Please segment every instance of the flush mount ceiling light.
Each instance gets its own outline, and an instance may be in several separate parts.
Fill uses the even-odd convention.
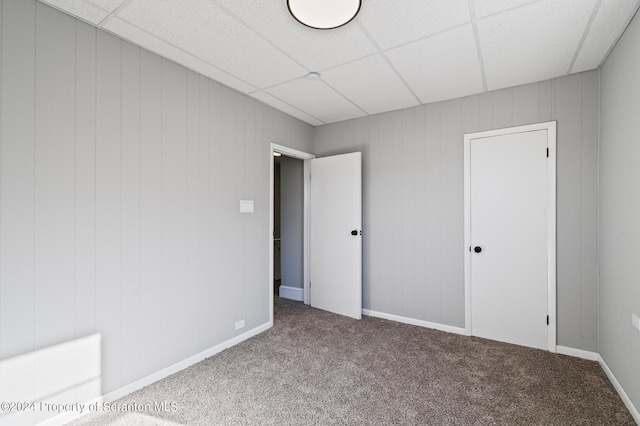
[[[287,6],[292,16],[300,23],[311,28],[318,29],[333,29],[345,25],[355,18],[359,11],[361,6],[361,0],[287,0]]]

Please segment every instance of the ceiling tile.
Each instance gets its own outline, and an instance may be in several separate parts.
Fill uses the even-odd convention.
[[[258,88],[262,88],[278,84],[306,74],[306,70],[211,1],[205,0],[161,1],[153,0],[137,0],[123,10],[118,17],[129,22],[150,33],[217,67]]]
[[[380,47],[386,49],[411,41],[422,38],[465,23],[470,22],[470,14],[467,0],[404,0],[400,1],[378,0],[370,0],[363,3],[358,19]]]
[[[119,6],[123,4],[126,0],[85,0],[86,2],[91,3],[111,13],[112,12],[116,10]]]
[[[144,47],[148,50],[182,65],[199,73],[237,90],[244,93],[256,90],[256,88],[184,51],[136,27],[129,23],[118,18],[114,18],[105,25],[105,29],[133,43]]]
[[[284,0],[262,0],[257,2],[234,0],[39,0],[95,25],[105,22],[103,28],[130,41],[313,125],[344,120],[372,113],[388,111],[417,104],[415,96],[424,103],[455,98],[479,92],[546,80],[567,74],[575,58],[571,73],[595,68],[602,62],[638,7],[639,0],[366,0],[358,17],[350,24],[332,31],[318,31],[300,25],[290,17]],[[323,76],[319,82],[311,82],[302,78],[309,71],[319,71]],[[474,32],[470,22],[470,5],[474,9],[478,31]],[[117,10],[117,15],[105,20]]]
[[[418,105],[418,101],[380,53],[332,69],[322,73],[322,79],[369,114],[373,114]]]
[[[353,23],[330,31],[317,30],[306,27],[294,20],[289,13],[285,1],[263,1],[255,2],[232,0],[217,0],[218,3],[290,55],[290,56],[310,70],[318,71],[374,53],[376,49],[358,25]]]
[[[96,25],[109,15],[109,12],[93,4],[85,2],[84,0],[40,0],[44,3],[64,11],[83,20]]]
[[[267,92],[283,101],[308,114],[326,123],[330,123],[364,116],[366,114],[328,86],[321,80],[309,80],[305,78],[301,78],[266,90]]]
[[[250,95],[258,100],[283,112],[301,120],[313,126],[318,126],[324,124],[323,122],[299,110],[267,93],[262,91],[258,92],[252,93]]]
[[[572,72],[579,72],[597,68],[605,58],[605,56],[616,42],[624,29],[635,13],[638,9],[638,0],[602,0],[601,4],[587,36],[572,70]]]
[[[478,21],[478,29],[488,89],[492,90],[546,80],[566,74],[591,16],[596,0],[544,0],[533,4],[486,18]]]
[[[474,6],[476,18],[480,18],[489,15],[518,7],[527,4],[533,3],[541,0],[474,0]]]
[[[471,24],[425,39],[390,50],[386,54],[392,64],[404,78],[423,103],[428,103],[483,92],[483,84],[473,30]]]

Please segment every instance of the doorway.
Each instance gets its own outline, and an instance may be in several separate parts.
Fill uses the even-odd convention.
[[[274,296],[299,301],[304,300],[304,183],[304,161],[274,152],[274,232]]]
[[[556,327],[555,196],[556,174],[555,168],[556,122],[544,123],[465,135],[464,143],[465,159],[465,278],[466,328],[467,334],[556,352]]]
[[[276,276],[276,256],[279,255],[282,259],[282,252],[275,254],[278,249],[282,250],[282,221],[279,222],[280,227],[278,237],[280,241],[276,241],[275,216],[276,190],[276,153],[291,160],[298,160],[298,164],[302,163],[303,186],[302,251],[302,277],[303,281],[302,292],[302,301],[308,305],[309,259],[309,182],[310,170],[309,161],[316,157],[312,154],[308,153],[275,143],[271,143],[270,148],[270,222],[269,245],[270,249],[269,280],[269,297],[270,323],[273,324],[273,317],[274,295],[276,291],[274,279]],[[282,193],[282,169],[278,170],[280,182],[280,190],[278,203],[281,203]],[[280,277],[282,277],[282,267],[279,272]],[[298,296],[300,291],[294,291]],[[279,289],[282,290],[282,284]]]
[[[303,161],[303,211],[303,290],[302,298],[305,304],[310,304],[310,273],[311,259],[314,259],[314,302],[311,306],[360,319],[362,308],[362,205],[361,156],[360,152],[330,156],[317,159],[313,155],[272,143],[270,155],[271,192],[270,197],[270,231],[269,235],[270,257],[269,268],[270,278],[269,295],[270,321],[273,325],[274,283],[274,242],[275,167],[274,154]],[[314,169],[313,194],[311,190],[311,169]],[[283,171],[281,162],[280,181],[282,186]],[[285,245],[284,235],[280,235],[280,242]],[[282,245],[281,259],[286,255]],[[282,204],[283,192],[281,187],[280,198]],[[280,287],[280,296],[283,289],[284,281]],[[311,228],[310,218],[314,220]],[[281,268],[283,277],[285,268]],[[280,226],[282,232],[282,220]]]

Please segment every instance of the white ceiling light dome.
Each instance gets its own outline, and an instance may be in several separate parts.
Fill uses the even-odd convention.
[[[330,29],[337,28],[346,24],[353,20],[360,10],[361,4],[361,0],[287,0],[287,6],[292,16],[300,23],[311,28],[318,29]]]

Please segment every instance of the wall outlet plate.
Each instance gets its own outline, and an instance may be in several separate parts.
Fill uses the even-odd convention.
[[[235,330],[238,330],[245,327],[245,321],[244,319],[235,323]]]
[[[633,327],[639,330],[640,332],[640,319],[637,315],[633,314],[632,315],[632,323]]]
[[[253,213],[254,211],[254,201],[252,200],[240,200],[240,212],[243,213]]]

